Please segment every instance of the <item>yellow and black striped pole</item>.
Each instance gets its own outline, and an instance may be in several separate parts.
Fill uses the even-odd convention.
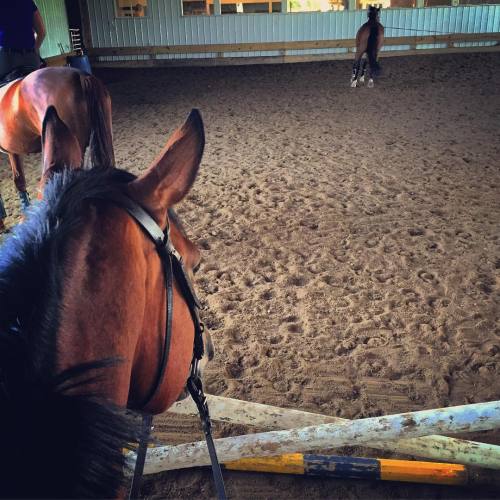
[[[421,483],[449,485],[464,485],[468,483],[469,475],[466,466],[456,464],[401,460],[364,458],[294,453],[271,457],[242,459],[224,464],[225,469],[233,470],[278,473],[351,479],[416,482]]]

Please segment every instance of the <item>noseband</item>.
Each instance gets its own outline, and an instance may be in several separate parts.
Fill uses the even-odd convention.
[[[203,332],[204,328],[203,324],[200,320],[198,312],[201,306],[184,267],[182,257],[171,242],[168,218],[165,233],[146,211],[124,193],[115,191],[102,198],[113,203],[122,208],[135,220],[153,242],[161,260],[164,274],[167,300],[166,311],[166,328],[165,339],[157,378],[142,406],[144,408],[154,399],[163,383],[169,356],[172,333],[173,299],[173,280],[175,279],[188,306],[193,321],[195,332],[193,351],[190,374],[187,383],[187,388],[197,406],[202,424],[212,465],[212,470],[217,492],[219,499],[225,499],[226,497],[222,475],[211,433],[211,422],[206,398],[204,394],[199,371],[199,362],[204,354]],[[129,498],[135,499],[139,497],[140,484],[143,473],[149,437],[152,426],[152,415],[144,413],[143,418],[142,431]]]

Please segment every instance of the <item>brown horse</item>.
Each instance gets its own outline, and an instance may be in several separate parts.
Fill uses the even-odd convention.
[[[127,408],[157,414],[168,408],[184,390],[192,364],[195,339],[201,340],[201,330],[195,314],[189,282],[200,261],[199,249],[188,238],[171,207],[186,196],[196,178],[204,147],[204,134],[201,116],[194,109],[185,124],[174,133],[159,156],[140,178],[116,168],[69,169],[60,162],[71,156],[76,140],[65,140],[72,134],[50,107],[43,125],[44,166],[57,169],[45,186],[43,199],[28,210],[24,223],[17,226],[0,249],[0,443],[0,493],[8,497],[96,497],[114,498],[122,491],[124,459],[122,449],[138,439],[137,418],[123,409]],[[141,226],[129,215],[134,211],[151,215]],[[160,256],[172,256],[174,272],[162,263]],[[151,226],[157,231],[154,244],[147,236]],[[204,336],[205,350],[211,341]],[[181,279],[175,269],[182,269]]]
[[[18,79],[0,88],[0,149],[7,153],[23,210],[29,205],[29,200],[21,155],[40,151],[43,119],[49,106],[55,106],[62,119],[78,142],[79,150],[72,148],[67,149],[69,156],[63,159],[66,166],[79,167],[83,164],[83,156],[88,145],[92,164],[96,166],[102,165],[114,166],[114,155],[112,142],[111,101],[108,92],[97,78],[72,68],[61,67],[57,68],[46,68],[35,71],[22,79]],[[54,167],[46,162],[42,176],[42,185]],[[2,216],[2,203],[0,197],[0,230],[3,225]]]
[[[368,87],[372,88],[374,85],[374,77],[380,71],[380,67],[378,63],[378,54],[383,44],[384,38],[384,28],[379,21],[380,9],[370,5],[368,12],[368,22],[362,25],[358,31],[356,37],[356,52],[351,81],[351,87],[357,87],[358,83],[364,83],[367,60],[363,58],[361,73],[358,80],[358,75],[360,71],[360,67],[363,56],[366,52],[369,64],[368,83]]]

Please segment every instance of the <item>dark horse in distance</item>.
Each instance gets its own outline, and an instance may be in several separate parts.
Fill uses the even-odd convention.
[[[368,60],[369,69],[368,74],[368,87],[374,87],[374,82],[373,78],[380,72],[380,66],[378,63],[378,54],[383,44],[384,38],[384,28],[379,20],[380,9],[370,5],[368,12],[368,20],[358,31],[356,37],[356,52],[351,81],[351,87],[357,87],[359,83],[364,83],[367,60],[362,57],[366,53]]]

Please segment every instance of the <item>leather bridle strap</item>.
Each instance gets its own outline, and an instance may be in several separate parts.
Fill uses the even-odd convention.
[[[168,363],[172,334],[173,300],[173,279],[174,273],[190,311],[195,327],[195,348],[199,342],[197,338],[201,337],[202,331],[197,310],[200,305],[190,285],[182,263],[182,258],[170,241],[170,232],[167,218],[167,227],[165,232],[159,227],[155,221],[144,209],[123,193],[117,191],[109,194],[106,199],[113,202],[128,212],[131,217],[139,224],[154,244],[162,263],[166,292],[166,329],[159,371],[155,382],[145,400],[140,404],[143,409],[155,398],[162,384]],[[203,340],[201,339],[201,351],[197,352],[200,360],[203,355]]]
[[[169,251],[170,242],[169,237],[169,225],[165,234],[152,218],[144,209],[123,193],[117,191],[108,194],[104,199],[111,201],[128,212],[131,217],[139,224],[153,242],[160,257],[162,264],[166,290],[166,328],[164,341],[157,378],[145,400],[140,404],[143,409],[153,400],[162,384],[168,361],[171,343],[173,307],[173,280],[172,257]]]
[[[187,383],[187,388],[198,409],[207,445],[212,467],[212,471],[217,493],[219,500],[225,500],[226,496],[223,478],[221,468],[217,456],[215,446],[211,432],[212,425],[211,421],[206,397],[203,391],[202,382],[199,376],[196,361],[192,367],[191,374]]]
[[[136,454],[136,459],[133,477],[129,494],[129,499],[138,499],[139,497],[142,476],[143,474],[146,457],[149,438],[152,427],[153,416],[149,414],[144,414],[142,418],[141,437],[140,435],[139,445]]]
[[[172,332],[173,302],[173,279],[174,275],[190,311],[195,329],[195,333],[191,371],[187,383],[187,387],[198,408],[204,432],[211,461],[213,475],[219,500],[226,500],[226,495],[222,475],[211,433],[211,422],[208,407],[199,375],[198,364],[204,353],[203,336],[203,326],[199,319],[198,310],[201,306],[188,277],[183,265],[182,258],[171,242],[170,238],[168,220],[165,233],[145,210],[122,192],[116,191],[98,199],[111,201],[128,212],[131,217],[139,224],[154,243],[162,263],[164,274],[167,298],[166,311],[166,329],[164,346],[160,362],[160,367],[157,379],[142,407],[146,407],[154,398],[162,384],[168,362]],[[129,498],[138,498],[141,480],[143,473],[152,421],[151,415],[144,414],[140,443],[138,448],[133,480]]]

